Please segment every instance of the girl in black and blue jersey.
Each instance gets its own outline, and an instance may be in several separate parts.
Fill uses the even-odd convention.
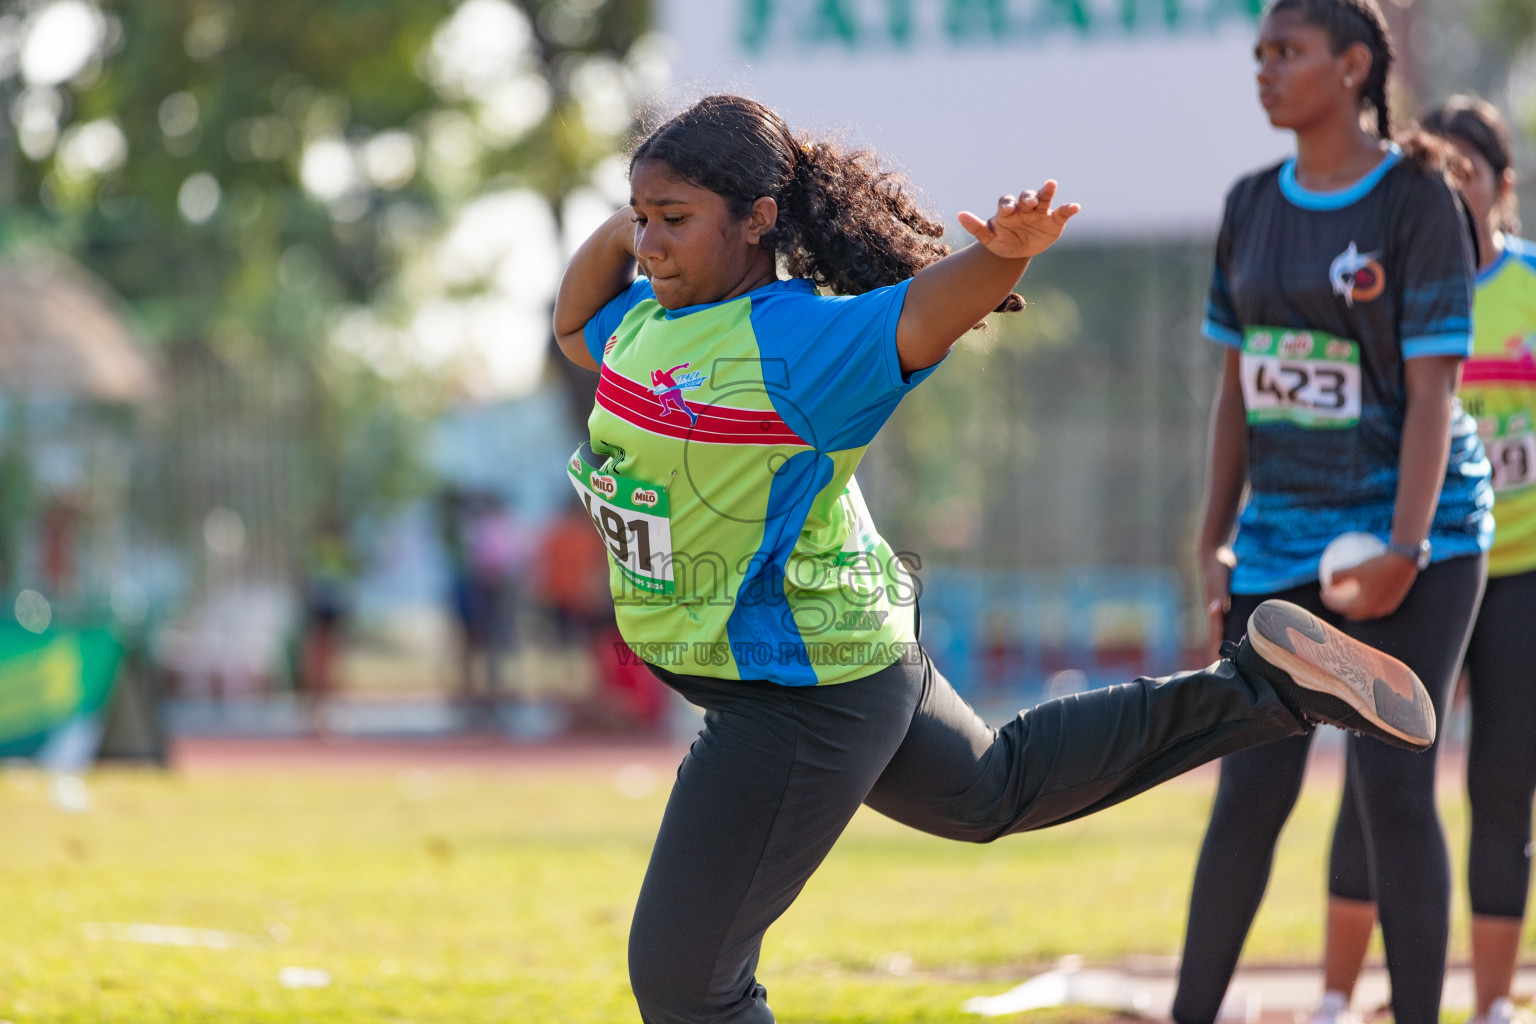
[[[1385,93],[1393,46],[1375,0],[1273,0],[1262,21],[1256,51],[1259,97],[1273,125],[1296,133],[1296,156],[1237,182],[1227,197],[1203,333],[1226,349],[1212,419],[1208,485],[1199,545],[1213,643],[1239,636],[1249,611],[1268,598],[1283,596],[1411,665],[1443,708],[1482,592],[1492,527],[1489,470],[1473,424],[1454,401],[1460,365],[1470,352],[1474,249],[1465,214],[1444,175],[1455,151],[1422,135],[1394,142]],[[1435,761],[1351,735],[1345,776],[1364,822],[1398,1024],[1433,1022],[1438,1017],[1448,929],[1450,881],[1446,847],[1434,803]],[[1174,1017],[1181,1024],[1214,1021],[1268,877],[1275,842],[1302,784],[1310,735],[1227,756],[1196,874]],[[1370,532],[1389,545],[1384,553],[1319,585],[1319,557],[1332,538],[1347,532]],[[1374,132],[1361,122],[1367,108],[1375,114]]]
[[[1461,399],[1478,424],[1493,467],[1498,526],[1489,558],[1489,580],[1465,656],[1469,718],[1465,778],[1470,810],[1466,868],[1475,1013],[1468,1024],[1531,1024],[1536,1018],[1511,1000],[1531,882],[1532,803],[1536,796],[1536,633],[1531,628],[1536,599],[1536,461],[1529,457],[1536,444],[1536,365],[1530,348],[1536,337],[1536,246],[1520,238],[1512,139],[1502,114],[1486,100],[1458,95],[1424,115],[1423,128],[1450,141],[1467,163],[1459,188],[1477,229],[1479,255],[1473,355],[1463,370]],[[1339,812],[1335,869],[1353,859],[1353,871],[1335,871],[1328,909],[1323,998],[1311,1024],[1351,1024],[1358,1019],[1348,1009],[1375,925],[1375,908],[1359,816],[1348,792]]]

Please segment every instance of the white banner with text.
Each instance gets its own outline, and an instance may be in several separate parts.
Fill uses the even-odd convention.
[[[659,0],[661,27],[676,42],[674,100],[679,105],[711,92],[741,92],[777,108],[794,127],[838,133],[851,143],[873,147],[892,165],[908,171],[932,208],[957,233],[955,214],[965,208],[987,216],[1001,193],[1022,191],[1054,176],[1061,184],[1060,199],[1085,206],[1068,235],[1077,239],[1213,237],[1225,191],[1236,177],[1285,156],[1291,137],[1270,127],[1256,99],[1252,51],[1258,13],[1257,0]]]

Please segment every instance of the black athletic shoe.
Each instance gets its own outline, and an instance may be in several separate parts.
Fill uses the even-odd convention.
[[[1410,750],[1425,750],[1435,741],[1436,716],[1428,694],[1417,676],[1402,662],[1342,633],[1302,608],[1285,601],[1269,600],[1261,603],[1248,620],[1247,635],[1238,652],[1241,665],[1246,648],[1263,665],[1253,666],[1274,686],[1282,702],[1301,719],[1352,730]]]

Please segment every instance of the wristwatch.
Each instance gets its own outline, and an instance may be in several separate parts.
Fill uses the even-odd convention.
[[[1432,547],[1429,539],[1425,539],[1415,544],[1391,541],[1386,546],[1388,551],[1408,559],[1413,562],[1418,570],[1423,571],[1430,563]]]

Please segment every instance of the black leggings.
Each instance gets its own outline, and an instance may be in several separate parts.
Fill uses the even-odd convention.
[[[1351,733],[1346,740],[1347,783],[1364,814],[1363,835],[1383,929],[1396,1024],[1434,1024],[1438,1020],[1449,926],[1450,883],[1448,855],[1434,799],[1436,752],[1418,754]],[[1197,863],[1173,1017],[1178,1024],[1208,1024],[1215,1020],[1268,880],[1276,841],[1301,789],[1311,734],[1224,757],[1212,816]],[[1399,610],[1384,619],[1347,623],[1322,605],[1316,583],[1271,595],[1234,595],[1225,628],[1229,638],[1240,636],[1249,613],[1263,600],[1275,596],[1301,605],[1357,638],[1404,661],[1422,680],[1441,719],[1483,587],[1486,560],[1481,555],[1438,562],[1421,573]]]
[[[1524,919],[1530,880],[1533,799],[1536,795],[1536,572],[1490,578],[1466,653],[1470,692],[1471,726],[1466,779],[1471,810],[1468,882],[1473,914]],[[1334,834],[1329,893],[1347,899],[1373,901],[1364,837],[1353,789],[1347,787]]]
[[[1040,704],[993,730],[973,712],[923,654],[915,663],[894,665],[863,678],[834,685],[803,687],[681,676],[657,669],[662,680],[705,711],[704,726],[679,769],[640,893],[628,944],[631,984],[646,1024],[766,1024],[774,1019],[755,974],[763,933],[791,904],[862,802],[896,820],[933,834],[975,843],[1070,820],[1126,799],[1203,762],[1238,749],[1298,734],[1303,728],[1261,676],[1228,660],[1162,680],[1143,679]]]

